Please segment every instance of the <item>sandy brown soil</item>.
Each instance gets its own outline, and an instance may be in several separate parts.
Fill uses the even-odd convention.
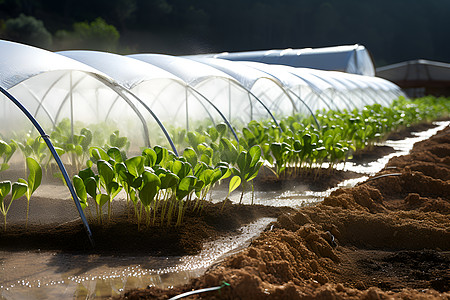
[[[220,285],[224,282],[230,284],[220,290],[199,294],[198,297],[210,299],[432,299],[450,299],[450,126],[428,140],[416,144],[410,155],[392,158],[383,171],[356,187],[336,190],[319,205],[284,214],[265,232],[252,242],[251,246],[210,269],[205,275],[193,280],[187,285],[168,290],[150,288],[129,292],[124,295],[124,299],[167,299],[183,292]]]

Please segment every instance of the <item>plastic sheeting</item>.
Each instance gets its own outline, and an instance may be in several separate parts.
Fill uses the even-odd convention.
[[[80,127],[89,126],[95,131],[96,126],[108,127],[111,133],[120,128],[120,135],[126,135],[133,143],[134,150],[151,144],[147,120],[154,119],[138,99],[134,98],[127,89],[121,87],[111,77],[93,68],[72,59],[44,50],[12,42],[0,41],[0,53],[3,58],[0,63],[0,84],[22,103],[44,129],[55,129],[62,121],[69,120],[73,133],[79,133]],[[0,135],[6,138],[10,138],[12,133],[16,135],[20,133],[33,132],[33,126],[26,120],[24,115],[3,95],[0,99]],[[160,131],[160,128],[152,128],[151,132]],[[108,136],[103,137],[108,143]]]
[[[213,54],[199,56],[208,57],[219,58],[236,61],[249,61],[260,62],[269,64],[284,65],[295,67],[300,67],[324,70],[329,70],[340,71],[355,74],[371,76],[375,76],[375,70],[373,62],[369,53],[363,45],[354,45],[330,47],[311,49],[313,48],[295,49],[271,50],[255,51]]]
[[[359,109],[368,104],[379,103],[386,106],[403,93],[396,85],[384,79],[335,71],[327,71],[248,61],[234,61],[196,56],[187,58],[156,54],[139,54],[127,56],[93,51],[65,51],[58,54],[19,44],[1,41],[0,50],[4,58],[0,65],[0,83],[21,100],[46,127],[53,127],[67,117],[74,125],[78,122],[86,124],[102,122],[110,123],[111,128],[120,124],[120,132],[145,144],[164,141],[163,128],[169,128],[172,133],[181,127],[187,130],[219,122],[226,122],[232,128],[239,129],[253,119],[276,119],[293,114],[308,116],[322,110]],[[3,100],[0,115],[4,124],[1,132],[9,132],[21,127],[21,121]],[[341,53],[348,53],[361,47],[357,46],[340,47]],[[293,50],[283,52],[282,56],[291,56]],[[329,53],[328,48],[317,52]],[[156,123],[163,124],[156,130]]]
[[[269,114],[250,91],[245,88],[241,83],[221,70],[212,67],[189,59],[165,55],[155,54],[138,54],[136,55],[130,55],[129,57],[149,63],[168,71],[184,80],[190,86],[205,98],[213,106],[215,110],[220,111],[225,118],[235,126],[243,125],[254,119],[263,118],[267,119],[271,117]]]

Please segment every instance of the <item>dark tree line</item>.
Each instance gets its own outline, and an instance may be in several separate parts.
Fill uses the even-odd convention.
[[[364,45],[371,51],[377,65],[381,65],[419,58],[450,62],[450,1],[442,0],[231,0],[68,0],[0,0],[0,17],[4,29],[8,19],[17,18],[22,14],[40,20],[54,39],[47,48],[54,50],[69,48],[96,48],[124,53],[137,52],[155,52],[173,54],[184,54],[288,48],[318,47],[358,43]],[[121,38],[114,41],[115,36],[109,27],[109,37],[102,40],[105,45],[97,44],[99,31],[111,25],[116,29]],[[84,42],[85,38],[78,33],[75,24],[80,24],[91,38],[91,44]],[[94,23],[99,17],[104,23]]]

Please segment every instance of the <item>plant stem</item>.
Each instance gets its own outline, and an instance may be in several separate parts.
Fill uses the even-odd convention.
[[[26,230],[28,225],[28,221],[29,207],[30,199],[27,198],[27,204],[26,219]]]

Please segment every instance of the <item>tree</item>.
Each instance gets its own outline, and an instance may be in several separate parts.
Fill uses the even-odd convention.
[[[43,23],[43,22],[31,16],[27,16],[21,13],[17,18],[8,19],[5,24],[2,36],[6,39],[27,44],[43,48],[50,48],[52,44],[52,35],[48,32]]]
[[[56,32],[55,36],[57,44],[56,47],[60,49],[85,49],[109,51],[115,51],[120,37],[120,35],[116,28],[112,25],[107,24],[102,18],[97,18],[90,23],[86,21],[74,23],[72,32],[61,30]]]

